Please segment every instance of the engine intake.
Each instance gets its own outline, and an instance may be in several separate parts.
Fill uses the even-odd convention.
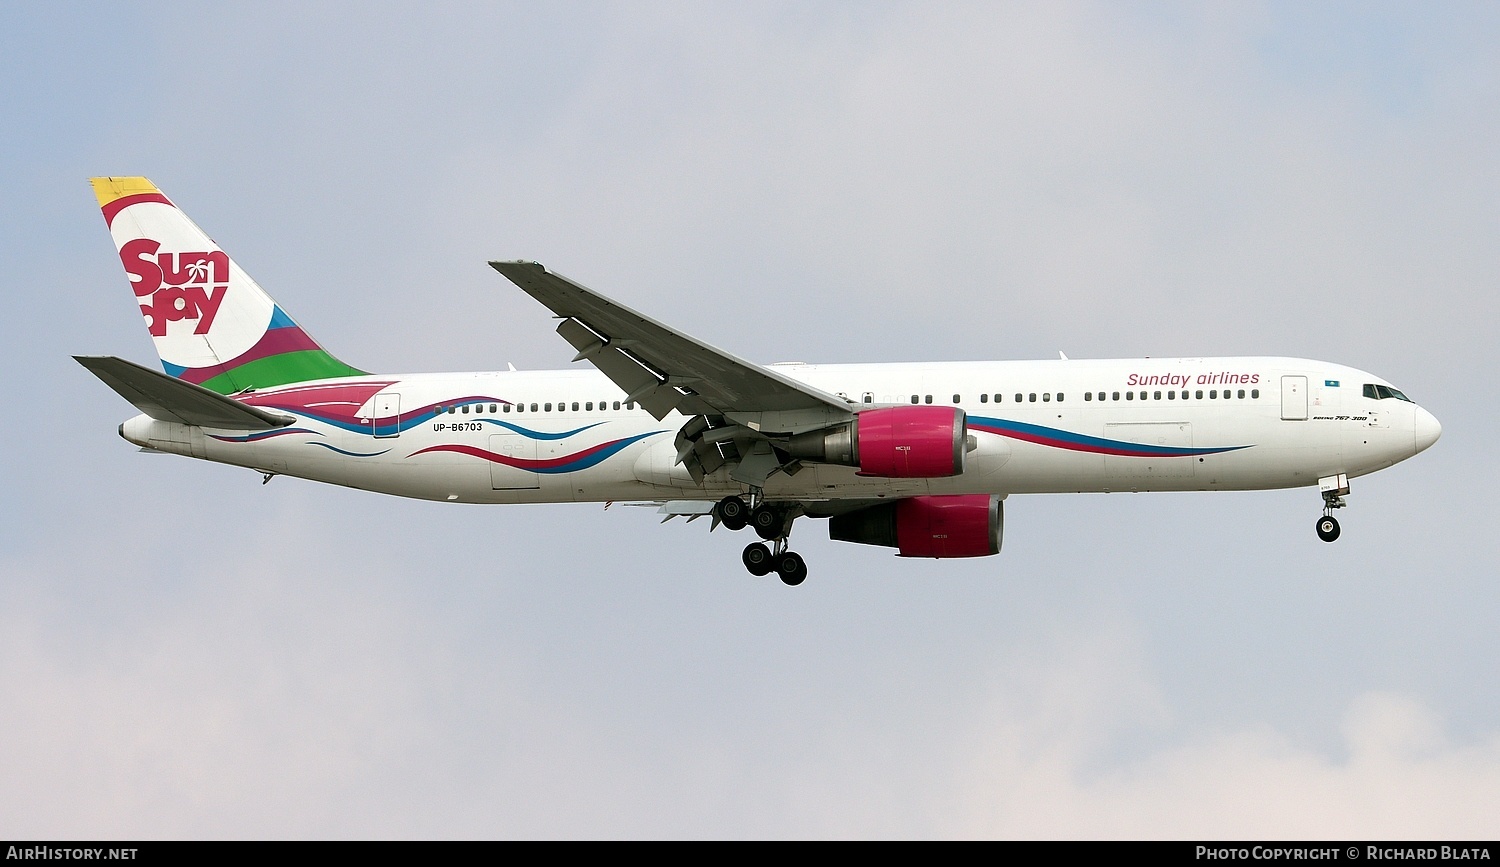
[[[932,478],[956,476],[964,471],[968,437],[965,411],[955,406],[899,406],[867,410],[858,414],[853,421],[828,429],[796,435],[789,440],[786,450],[792,457],[812,461],[857,467],[860,475],[894,478]]]
[[[1003,534],[1003,501],[999,495],[972,495],[919,496],[882,504],[831,517],[829,525],[830,538],[841,541],[897,548],[900,557],[954,558],[988,556],[1000,552]]]

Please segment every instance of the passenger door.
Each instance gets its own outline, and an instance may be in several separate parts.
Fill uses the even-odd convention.
[[[1308,398],[1307,377],[1300,375],[1286,375],[1281,377],[1281,394],[1282,406],[1281,419],[1286,420],[1308,420]]]

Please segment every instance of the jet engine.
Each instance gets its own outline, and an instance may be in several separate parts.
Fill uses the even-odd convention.
[[[833,540],[898,548],[898,556],[942,558],[978,557],[997,554],[1001,548],[1003,533],[1003,500],[999,495],[979,494],[911,497],[834,516],[829,521],[829,535]]]
[[[948,406],[896,406],[861,411],[851,422],[831,428],[794,435],[784,449],[792,457],[810,461],[858,467],[860,475],[894,478],[931,478],[957,476],[963,472],[968,445],[966,413],[960,408]]]

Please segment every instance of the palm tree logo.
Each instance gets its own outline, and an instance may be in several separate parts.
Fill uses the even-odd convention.
[[[186,269],[189,276],[189,282],[207,282],[209,270],[209,266],[206,259],[200,258],[198,261],[188,264]]]

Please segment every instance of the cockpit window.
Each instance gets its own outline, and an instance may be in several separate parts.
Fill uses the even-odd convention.
[[[1388,386],[1375,384],[1364,384],[1363,389],[1363,396],[1367,398],[1378,399],[1383,399],[1392,398],[1407,402],[1414,402],[1399,390]]]

